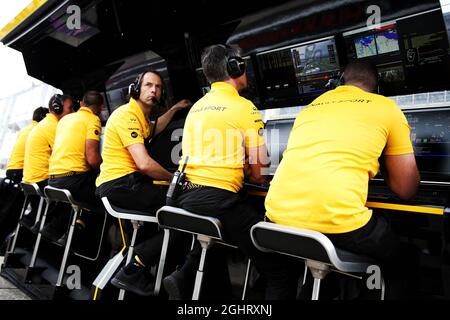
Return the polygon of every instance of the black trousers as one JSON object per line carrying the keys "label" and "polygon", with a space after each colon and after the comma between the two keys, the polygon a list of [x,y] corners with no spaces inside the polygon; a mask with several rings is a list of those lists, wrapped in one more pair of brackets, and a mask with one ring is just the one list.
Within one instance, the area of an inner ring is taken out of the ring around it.
{"label": "black trousers", "polygon": [[15,183],[19,183],[22,181],[23,175],[23,169],[14,169],[10,170],[7,170],[6,173],[6,177],[13,181]]}
{"label": "black trousers", "polygon": [[386,282],[386,299],[398,299],[413,298],[419,284],[419,256],[418,251],[414,246],[405,243],[400,240],[398,236],[394,233],[389,224],[384,218],[374,213],[372,217],[366,225],[352,232],[337,234],[326,234],[336,247],[373,258],[378,262]]}
{"label": "black trousers", "polygon": [[[112,204],[122,208],[140,211],[144,214],[154,216],[159,208],[165,205],[166,199],[166,190],[163,186],[154,185],[151,178],[138,172],[136,172],[103,184],[97,188],[97,192],[101,197],[106,196]],[[150,224],[140,228],[139,234],[138,244],[135,248],[135,252],[146,266],[151,266],[160,261],[159,260],[164,234],[162,230],[158,230],[157,225]],[[171,231],[170,234],[168,251],[170,254],[169,260],[176,259],[178,247],[182,247],[182,251],[186,253],[187,249],[183,249],[189,242],[187,235],[180,232]]]}
{"label": "black trousers", "polygon": [[[267,284],[265,298],[269,300],[282,299],[292,299],[296,297],[298,271],[294,266],[290,258],[282,255],[262,252],[253,245],[250,235],[250,230],[253,225],[263,220],[263,215],[258,214],[252,206],[247,201],[245,196],[225,190],[211,187],[202,187],[185,191],[180,195],[176,201],[168,201],[168,205],[177,206],[192,212],[218,218],[222,223],[226,237],[232,241],[240,250],[250,258],[257,269],[267,279]],[[194,250],[198,250],[189,254],[185,265],[198,266],[198,261],[191,261],[198,259],[200,249],[198,245]]]}
{"label": "black trousers", "polygon": [[97,176],[94,171],[90,171],[85,173],[72,176],[65,177],[51,178],[48,183],[51,187],[66,189],[70,191],[75,200],[87,203],[97,207],[102,208],[102,204],[100,198],[95,195],[95,181]]}

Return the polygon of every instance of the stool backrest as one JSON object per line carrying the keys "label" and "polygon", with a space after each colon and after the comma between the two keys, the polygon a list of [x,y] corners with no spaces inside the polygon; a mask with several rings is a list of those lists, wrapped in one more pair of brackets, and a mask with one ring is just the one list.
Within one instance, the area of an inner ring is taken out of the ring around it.
{"label": "stool backrest", "polygon": [[222,226],[220,221],[216,218],[194,214],[183,209],[170,206],[165,206],[158,210],[156,215],[157,217],[158,223],[161,227],[194,234],[201,234],[220,241],[223,241]]}
{"label": "stool backrest", "polygon": [[332,242],[326,236],[319,232],[267,222],[259,222],[252,227],[251,232],[251,237],[254,244],[259,250],[269,252],[275,252],[307,260],[313,260],[328,264],[343,272],[365,272],[368,266],[376,264],[372,259],[345,251],[336,249]]}
{"label": "stool backrest", "polygon": [[69,190],[56,188],[49,186],[44,187],[44,192],[46,196],[49,200],[60,202],[63,202],[71,204],[76,204],[76,203],[71,194]]}
{"label": "stool backrest", "polygon": [[25,196],[35,195],[39,196],[43,196],[43,195],[39,187],[36,183],[30,184],[32,183],[21,182],[21,186],[24,192]]}

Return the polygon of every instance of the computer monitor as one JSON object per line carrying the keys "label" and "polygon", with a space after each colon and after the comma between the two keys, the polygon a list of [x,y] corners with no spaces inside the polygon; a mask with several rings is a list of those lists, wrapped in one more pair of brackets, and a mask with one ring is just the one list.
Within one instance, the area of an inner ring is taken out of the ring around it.
{"label": "computer monitor", "polygon": [[269,168],[269,175],[274,175],[277,168],[281,160],[282,160],[283,154],[287,146],[288,141],[295,119],[291,118],[293,119],[268,120],[265,126],[265,136],[270,157],[271,161],[271,165]]}
{"label": "computer monitor", "polygon": [[406,117],[411,128],[411,140],[413,144],[416,160],[421,176],[421,180],[432,181],[450,181],[450,107],[446,108],[435,108],[415,110],[410,110],[404,111]]}
{"label": "computer monitor", "polygon": [[293,65],[297,82],[298,91],[300,95],[304,94],[323,93],[326,89],[326,85],[330,79],[338,74],[340,70],[335,40],[334,37],[319,41],[300,45],[291,49],[291,53],[293,61]]}

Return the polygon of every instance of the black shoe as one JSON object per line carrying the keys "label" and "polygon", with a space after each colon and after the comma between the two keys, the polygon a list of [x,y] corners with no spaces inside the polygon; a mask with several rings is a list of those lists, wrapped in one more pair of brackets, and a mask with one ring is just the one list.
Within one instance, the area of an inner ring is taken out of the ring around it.
{"label": "black shoe", "polygon": [[30,230],[34,227],[35,223],[35,219],[36,218],[32,217],[24,216],[21,221],[21,225]]}
{"label": "black shoe", "polygon": [[120,289],[126,290],[141,296],[148,296],[153,294],[154,292],[155,281],[152,275],[144,268],[140,268],[139,271],[130,274],[126,274],[123,267],[111,281],[111,284]]}
{"label": "black shoe", "polygon": [[33,234],[37,235],[39,232],[40,224],[39,222],[35,224],[30,230]]}
{"label": "black shoe", "polygon": [[41,235],[47,240],[48,240],[53,243],[58,245],[62,245],[57,241],[59,240],[65,235],[58,232],[55,230],[49,225],[50,226],[44,227],[41,231]]}
{"label": "black shoe", "polygon": [[185,277],[182,271],[176,270],[171,274],[163,279],[163,284],[165,289],[169,296],[169,300],[190,300],[192,297],[193,289],[191,283]]}

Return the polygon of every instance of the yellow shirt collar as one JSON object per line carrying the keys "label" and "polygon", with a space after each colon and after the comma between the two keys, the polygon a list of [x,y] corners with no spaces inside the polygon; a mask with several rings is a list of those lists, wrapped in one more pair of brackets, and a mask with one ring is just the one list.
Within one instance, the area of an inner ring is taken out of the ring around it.
{"label": "yellow shirt collar", "polygon": [[92,114],[94,114],[92,110],[90,108],[86,107],[79,107],[81,108],[77,111],[84,111],[88,112]]}
{"label": "yellow shirt collar", "polygon": [[57,117],[53,114],[52,113],[48,113],[46,116],[46,119],[47,117],[50,121],[54,122],[58,122],[59,121]]}
{"label": "yellow shirt collar", "polygon": [[367,93],[367,92],[356,86],[350,85],[340,85],[342,86],[338,86],[335,90],[335,92],[353,91],[355,91],[363,93]]}
{"label": "yellow shirt collar", "polygon": [[144,114],[142,110],[136,100],[132,98],[130,98],[129,105],[130,109],[136,112],[141,120],[146,120],[144,121],[150,122],[148,116]]}
{"label": "yellow shirt collar", "polygon": [[224,82],[216,82],[211,85],[211,92],[218,91],[224,92],[235,95],[239,95],[239,94],[235,87],[234,87],[228,83]]}

